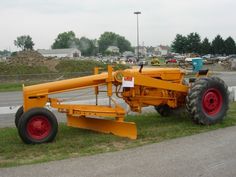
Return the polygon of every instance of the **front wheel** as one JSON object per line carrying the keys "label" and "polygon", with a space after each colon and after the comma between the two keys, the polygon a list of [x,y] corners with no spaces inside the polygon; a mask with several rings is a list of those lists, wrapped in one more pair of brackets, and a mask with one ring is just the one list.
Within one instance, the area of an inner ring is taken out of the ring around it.
{"label": "front wheel", "polygon": [[17,111],[15,115],[15,126],[18,128],[19,121],[24,112],[24,109],[22,105]]}
{"label": "front wheel", "polygon": [[186,99],[186,106],[189,113],[193,121],[200,124],[209,125],[214,124],[223,120],[226,114],[229,107],[229,95],[228,88],[224,81],[217,77],[212,77],[210,78],[201,78],[197,80],[189,91],[187,96]]}
{"label": "front wheel", "polygon": [[19,120],[18,127],[18,131],[19,135],[23,142],[27,144],[38,144],[45,143],[53,141],[57,133],[58,129],[58,125],[57,120],[53,113],[48,110],[44,108],[33,108],[23,114]]}

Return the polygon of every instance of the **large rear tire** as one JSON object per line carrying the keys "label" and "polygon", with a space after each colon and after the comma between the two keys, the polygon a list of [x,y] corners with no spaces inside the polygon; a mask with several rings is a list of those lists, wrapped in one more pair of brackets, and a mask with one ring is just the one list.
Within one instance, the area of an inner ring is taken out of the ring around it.
{"label": "large rear tire", "polygon": [[195,123],[197,123],[205,125],[211,125],[221,121],[225,118],[227,111],[229,107],[229,93],[228,88],[224,81],[219,78],[215,77],[210,77],[212,78],[201,78],[197,80],[196,80],[191,89],[190,89],[186,98],[186,106],[188,113],[189,111],[190,116]]}
{"label": "large rear tire", "polygon": [[44,108],[33,108],[23,114],[19,120],[18,127],[18,131],[19,135],[23,142],[27,144],[36,144],[47,143],[53,141],[57,133],[58,129],[58,125],[57,120],[53,113],[48,110]]}

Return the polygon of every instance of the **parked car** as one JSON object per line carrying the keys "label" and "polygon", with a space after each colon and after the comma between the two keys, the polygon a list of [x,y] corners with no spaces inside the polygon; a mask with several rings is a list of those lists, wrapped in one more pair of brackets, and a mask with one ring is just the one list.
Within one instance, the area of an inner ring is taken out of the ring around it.
{"label": "parked car", "polygon": [[230,55],[226,57],[226,60],[236,59],[236,55]]}
{"label": "parked car", "polygon": [[178,63],[177,59],[173,58],[169,59],[167,59],[166,62],[166,64],[171,63]]}
{"label": "parked car", "polygon": [[203,55],[202,58],[205,59],[209,59],[213,57],[211,54],[206,54],[208,55]]}
{"label": "parked car", "polygon": [[220,56],[216,58],[220,61],[224,61],[227,60],[227,57],[225,56]]}

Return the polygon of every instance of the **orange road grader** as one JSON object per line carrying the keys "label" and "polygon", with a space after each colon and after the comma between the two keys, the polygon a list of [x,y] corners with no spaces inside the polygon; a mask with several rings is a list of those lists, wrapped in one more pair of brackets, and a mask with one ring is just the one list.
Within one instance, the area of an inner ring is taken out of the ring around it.
{"label": "orange road grader", "polygon": [[[31,144],[47,143],[53,141],[58,131],[58,123],[54,113],[45,107],[49,104],[53,108],[67,115],[67,125],[69,126],[87,129],[105,133],[111,133],[115,135],[132,139],[137,139],[137,131],[135,122],[125,122],[125,109],[116,103],[116,99],[121,98],[127,103],[132,111],[141,113],[142,107],[153,106],[161,116],[167,116],[173,110],[185,106],[193,122],[200,124],[209,125],[222,121],[225,116],[228,109],[229,99],[229,94],[227,86],[224,81],[216,77],[208,77],[208,70],[203,70],[199,71],[195,78],[191,78],[188,83],[185,80],[185,72],[177,68],[150,68],[130,69],[114,71],[112,67],[108,66],[107,72],[99,73],[99,68],[94,68],[94,75],[58,81],[23,87],[23,104],[16,113],[15,118],[15,122],[20,137],[24,143]],[[91,87],[95,93],[94,105],[83,105],[79,104],[65,103],[58,98],[53,98],[51,94],[59,93],[82,89]],[[98,96],[101,91],[100,87],[104,87],[109,101],[108,105],[98,105]],[[117,97],[112,97],[114,93]]]}

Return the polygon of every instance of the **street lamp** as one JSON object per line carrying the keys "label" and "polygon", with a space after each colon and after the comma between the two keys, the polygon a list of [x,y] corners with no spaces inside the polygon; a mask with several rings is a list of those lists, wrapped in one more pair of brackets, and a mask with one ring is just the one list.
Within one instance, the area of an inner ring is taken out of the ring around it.
{"label": "street lamp", "polygon": [[139,61],[139,26],[138,15],[142,13],[138,11],[137,11],[133,13],[137,15],[137,61]]}

